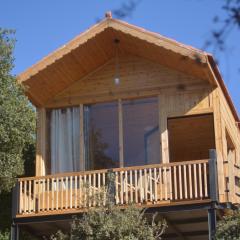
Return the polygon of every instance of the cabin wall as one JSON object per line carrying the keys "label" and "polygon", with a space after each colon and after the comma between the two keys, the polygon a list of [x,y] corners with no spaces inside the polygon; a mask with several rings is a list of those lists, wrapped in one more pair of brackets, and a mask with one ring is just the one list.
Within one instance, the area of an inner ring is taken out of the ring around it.
{"label": "cabin wall", "polygon": [[[227,192],[225,200],[235,203],[239,203],[239,197],[235,194],[240,191],[238,191],[235,180],[235,176],[239,176],[240,172],[237,167],[240,165],[240,132],[235,119],[232,113],[224,95],[221,89],[217,89],[217,93],[219,100],[220,121],[221,123],[221,140],[222,144],[221,149],[221,153],[223,160],[223,168],[225,183],[224,181],[225,189],[230,192]],[[233,155],[231,153],[233,149]]]}
{"label": "cabin wall", "polygon": [[71,85],[48,102],[45,106],[50,108],[59,107],[83,103],[88,103],[104,101],[110,101],[114,99],[138,97],[144,96],[164,94],[168,88],[174,91],[185,92],[191,91],[195,89],[203,88],[208,86],[207,80],[199,79],[168,68],[161,65],[139,57],[128,55],[121,55],[119,59],[119,73],[120,83],[116,85],[114,81],[115,75],[115,59],[111,60],[84,78],[83,78]]}
{"label": "cabin wall", "polygon": [[[46,104],[45,109],[64,107],[78,105],[93,103],[110,101],[122,99],[140,98],[143,97],[158,96],[159,102],[159,120],[162,163],[169,163],[169,147],[167,122],[168,118],[189,115],[213,113],[213,100],[212,89],[209,83],[205,80],[196,78],[170,69],[145,59],[134,56],[122,55],[119,60],[120,83],[116,85],[114,82],[115,67],[115,63],[114,59],[109,62],[87,76],[71,85]],[[41,141],[43,143],[38,147],[37,164],[37,175],[45,175],[47,171],[46,166],[48,165],[46,161],[47,152],[46,115],[45,113],[45,120],[41,121],[43,128],[39,133],[38,142]]]}

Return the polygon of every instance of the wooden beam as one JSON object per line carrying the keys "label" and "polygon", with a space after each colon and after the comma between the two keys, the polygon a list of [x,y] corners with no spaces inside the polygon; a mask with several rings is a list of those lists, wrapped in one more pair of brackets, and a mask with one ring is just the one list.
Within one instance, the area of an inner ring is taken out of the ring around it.
{"label": "wooden beam", "polygon": [[218,89],[214,89],[212,92],[213,105],[214,115],[214,123],[215,139],[216,147],[217,159],[218,183],[219,197],[219,201],[221,202],[226,202],[225,187],[224,165],[223,162],[224,162],[223,153],[223,140],[222,125],[221,127],[222,122],[221,119],[220,102],[218,93]]}
{"label": "wooden beam", "polygon": [[42,176],[46,175],[46,109],[44,108],[38,108],[37,111],[37,140],[36,159],[36,176]]}

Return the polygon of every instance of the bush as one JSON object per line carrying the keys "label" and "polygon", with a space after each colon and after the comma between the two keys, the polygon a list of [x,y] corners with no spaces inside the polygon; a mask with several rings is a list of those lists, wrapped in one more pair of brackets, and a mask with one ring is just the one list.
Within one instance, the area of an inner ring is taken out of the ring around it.
{"label": "bush", "polygon": [[234,211],[226,216],[220,221],[219,222],[217,226],[216,240],[240,240],[240,211]]}

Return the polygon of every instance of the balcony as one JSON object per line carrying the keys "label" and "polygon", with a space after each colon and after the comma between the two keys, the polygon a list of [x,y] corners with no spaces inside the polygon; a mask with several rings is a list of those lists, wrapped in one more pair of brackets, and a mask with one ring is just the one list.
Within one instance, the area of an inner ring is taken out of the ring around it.
{"label": "balcony", "polygon": [[206,202],[211,200],[213,190],[210,189],[210,183],[213,176],[209,176],[209,172],[212,172],[216,166],[215,160],[201,160],[163,164],[149,165],[134,167],[119,168],[71,173],[67,173],[37,177],[19,178],[17,186],[17,196],[18,206],[16,212],[16,217],[22,217],[82,212],[92,207],[97,207],[100,203],[98,200],[100,194],[109,184],[109,172],[113,177],[112,186],[115,204],[122,207],[132,203],[144,207],[165,206],[167,205]]}

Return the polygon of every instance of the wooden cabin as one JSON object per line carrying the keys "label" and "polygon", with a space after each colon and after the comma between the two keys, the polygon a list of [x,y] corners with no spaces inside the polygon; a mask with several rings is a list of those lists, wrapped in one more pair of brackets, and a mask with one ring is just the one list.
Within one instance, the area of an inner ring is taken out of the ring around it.
{"label": "wooden cabin", "polygon": [[[94,196],[106,187],[108,173],[114,174],[114,202],[121,208],[133,203],[140,207],[147,207],[146,215],[158,211],[167,221],[169,226],[164,239],[212,239],[217,219],[221,218],[227,209],[234,209],[240,202],[240,141],[239,118],[214,59],[210,54],[122,21],[114,19],[108,14],[106,18],[47,56],[18,76],[18,81],[26,87],[26,94],[37,110],[37,134],[36,173],[33,177],[19,178],[15,189],[12,239],[17,239],[19,229],[26,229],[36,236],[50,234],[59,229],[67,230],[73,215],[80,215],[90,208],[99,206]],[[89,194],[94,197],[88,199]]]}

